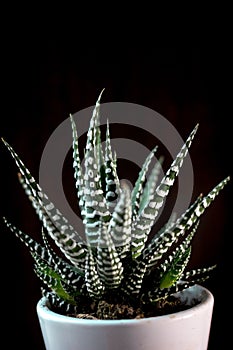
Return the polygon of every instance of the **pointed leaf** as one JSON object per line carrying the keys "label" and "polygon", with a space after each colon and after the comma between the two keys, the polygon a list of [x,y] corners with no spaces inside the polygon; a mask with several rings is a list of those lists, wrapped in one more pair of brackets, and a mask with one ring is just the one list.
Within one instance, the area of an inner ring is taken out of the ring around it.
{"label": "pointed leaf", "polygon": [[160,157],[153,168],[149,177],[145,185],[145,187],[142,194],[139,209],[139,214],[143,211],[153,197],[154,193],[156,189],[158,177],[160,173],[161,169],[161,165],[163,161],[164,157]]}
{"label": "pointed leaf", "polygon": [[114,289],[118,287],[123,277],[123,267],[119,257],[115,246],[109,233],[108,233],[106,225],[103,223],[100,229],[98,244],[97,251],[97,259],[98,273],[101,280],[108,289]]}
{"label": "pointed leaf", "polygon": [[156,146],[150,153],[147,157],[143,164],[142,169],[140,170],[138,178],[134,186],[131,197],[132,199],[132,207],[133,217],[136,217],[138,213],[140,205],[141,199],[142,201],[142,197],[145,181],[146,183],[146,177],[149,167],[150,164],[158,147]]}
{"label": "pointed leaf", "polygon": [[190,134],[185,143],[178,154],[165,175],[160,184],[157,188],[153,196],[140,214],[136,219],[133,224],[132,229],[132,249],[133,257],[136,258],[140,255],[144,247],[150,232],[160,208],[162,207],[164,200],[168,194],[170,189],[174,183],[175,179],[176,178],[183,163],[183,160],[187,154],[189,148],[191,144],[197,130],[198,124],[196,126]]}
{"label": "pointed leaf", "polygon": [[191,247],[190,247],[184,251],[180,250],[178,251],[169,268],[162,277],[160,283],[160,289],[168,288],[175,284],[180,278],[189,261],[191,254]]}
{"label": "pointed leaf", "polygon": [[[37,201],[35,197],[29,196],[35,210],[43,224],[44,228],[46,229],[50,236],[68,259],[72,262],[77,269],[84,270],[85,268],[85,255],[87,254],[87,250],[86,245],[81,241],[80,243],[77,239],[75,231],[70,231],[71,225],[67,231],[67,225],[63,225],[60,230],[55,226],[53,221],[50,220],[50,217],[44,207]],[[20,181],[25,190],[26,191],[30,191],[27,184],[24,180],[24,178],[20,177]]]}
{"label": "pointed leaf", "polygon": [[97,146],[98,122],[99,116],[100,96],[95,106],[91,120],[88,132],[86,147],[85,158],[85,167],[84,184],[85,188],[84,193],[84,198],[85,206],[83,214],[85,218],[83,222],[85,226],[85,230],[88,244],[92,246],[96,246],[98,239],[98,230],[101,221],[109,221],[110,217],[110,213],[104,195],[101,181],[100,170],[99,157],[97,157],[97,152],[100,150]]}
{"label": "pointed leaf", "polygon": [[[71,294],[67,293],[67,290],[72,291],[74,295],[78,291],[68,286],[66,291],[62,284],[61,277],[43,260],[35,253],[32,255],[36,263],[35,268],[35,270],[34,270],[36,274],[43,282],[45,284],[51,289],[61,298],[72,304],[75,304],[74,298]],[[65,282],[62,283],[65,284]]]}
{"label": "pointed leaf", "polygon": [[230,178],[227,177],[211,190],[208,195],[203,198],[201,195],[198,198],[186,211],[176,222],[173,226],[164,231],[165,232],[158,237],[154,237],[147,247],[145,249],[143,253],[143,258],[147,260],[151,265],[154,261],[154,265],[158,265],[161,260],[163,256],[168,250],[172,251],[172,247],[180,236],[182,235],[193,226],[206,209],[224,187]]}
{"label": "pointed leaf", "polygon": [[123,293],[131,297],[135,298],[136,295],[139,295],[140,292],[142,287],[143,280],[147,267],[146,263],[143,261],[136,260],[132,262],[132,267],[130,270],[130,274],[126,275],[122,285],[121,288],[122,293]]}
{"label": "pointed leaf", "polygon": [[73,144],[72,142],[73,148],[73,160],[74,176],[76,181],[75,186],[76,186],[77,194],[79,202],[79,207],[82,214],[82,211],[84,207],[84,201],[83,203],[84,197],[84,180],[79,151],[78,137],[77,130],[74,120],[72,115],[70,113],[70,117],[72,129],[72,134]]}
{"label": "pointed leaf", "polygon": [[[39,207],[42,207],[44,211],[53,225],[63,232],[68,235],[71,231],[81,243],[83,241],[81,237],[68,222],[68,221],[54,205],[49,199],[47,195],[43,192],[41,188],[36,182],[17,154],[9,144],[4,140],[3,141],[5,145],[9,151],[19,169],[21,175],[21,181],[25,190],[25,192],[29,197],[29,199],[33,199],[38,203]],[[40,219],[43,218],[39,215]]]}
{"label": "pointed leaf", "polygon": [[110,234],[117,251],[121,259],[125,257],[127,253],[130,249],[131,235],[131,223],[132,211],[130,195],[130,189],[126,184],[122,184],[121,194],[119,200],[116,205],[112,214],[112,217],[109,223],[108,230]]}
{"label": "pointed leaf", "polygon": [[115,163],[112,151],[110,139],[109,124],[107,120],[106,138],[105,151],[105,197],[107,201],[107,203],[110,207],[114,207],[115,205],[114,201],[116,201],[120,193],[120,184],[117,173],[116,163]]}
{"label": "pointed leaf", "polygon": [[91,297],[96,300],[99,300],[102,296],[104,292],[105,288],[103,284],[100,279],[99,275],[98,275],[96,263],[92,253],[91,248],[89,248],[89,252],[86,257],[85,274],[85,279],[87,290],[90,296]]}

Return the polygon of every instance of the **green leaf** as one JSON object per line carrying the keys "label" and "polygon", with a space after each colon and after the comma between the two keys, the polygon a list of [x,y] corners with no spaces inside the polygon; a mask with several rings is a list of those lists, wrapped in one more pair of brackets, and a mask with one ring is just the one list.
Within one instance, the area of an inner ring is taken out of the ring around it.
{"label": "green leaf", "polygon": [[185,251],[179,250],[173,260],[169,267],[169,268],[162,277],[160,283],[160,289],[168,288],[175,284],[180,278],[189,261],[191,254],[191,247],[188,247]]}
{"label": "green leaf", "polygon": [[[36,254],[32,254],[33,257],[36,263],[35,268],[34,270],[37,275],[43,282],[45,284],[52,290],[61,298],[72,304],[76,304],[74,298],[74,296],[70,294],[74,294],[76,295],[78,290],[68,286],[68,285],[64,289],[65,282],[61,280],[61,277],[43,260]],[[69,294],[67,291],[71,292]]]}
{"label": "green leaf", "polygon": [[149,167],[150,164],[156,152],[158,147],[156,146],[149,154],[144,162],[134,186],[131,197],[132,205],[133,218],[136,217],[140,208],[140,204],[142,200],[142,196],[144,191],[144,185],[146,181],[146,175],[148,171]]}
{"label": "green leaf", "polygon": [[161,169],[161,165],[163,161],[164,157],[160,157],[153,168],[149,177],[147,181],[143,190],[139,207],[139,215],[145,209],[149,202],[153,197],[154,193],[156,189],[158,177],[160,173]]}

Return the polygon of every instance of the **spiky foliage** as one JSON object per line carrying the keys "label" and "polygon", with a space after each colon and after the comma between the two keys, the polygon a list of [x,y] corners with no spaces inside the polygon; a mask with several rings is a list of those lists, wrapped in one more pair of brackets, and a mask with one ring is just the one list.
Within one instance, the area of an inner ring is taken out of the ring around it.
{"label": "spiky foliage", "polygon": [[[111,147],[109,125],[106,129],[105,146],[102,148],[100,122],[100,95],[95,106],[90,122],[84,154],[84,167],[80,158],[77,128],[71,114],[70,118],[73,138],[73,165],[77,198],[85,230],[85,239],[81,237],[43,191],[11,146],[4,139],[3,141],[13,157],[19,169],[19,179],[38,216],[42,223],[42,243],[37,242],[31,237],[17,228],[6,217],[4,220],[9,229],[27,245],[34,262],[34,271],[43,283],[42,293],[50,298],[51,306],[62,312],[94,312],[103,300],[110,304],[135,306],[143,310],[161,300],[165,300],[176,293],[208,278],[210,272],[215,266],[188,271],[186,270],[191,254],[193,238],[197,230],[200,218],[229,180],[229,177],[225,178],[205,196],[200,195],[180,217],[174,218],[155,234],[152,239],[148,239],[157,216],[177,176],[198,128],[196,125],[162,179],[158,184],[158,177],[162,159],[158,160],[148,175],[157,147],[153,149],[144,162],[132,192],[125,183],[121,184],[117,174],[117,158]],[[54,252],[53,240],[62,252],[61,256]],[[115,310],[106,314],[99,317],[114,318]]]}

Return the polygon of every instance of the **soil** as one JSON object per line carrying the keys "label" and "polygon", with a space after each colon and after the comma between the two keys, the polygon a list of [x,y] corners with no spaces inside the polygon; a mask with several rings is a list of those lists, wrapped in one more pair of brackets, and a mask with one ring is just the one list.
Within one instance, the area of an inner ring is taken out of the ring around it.
{"label": "soil", "polygon": [[165,300],[161,300],[155,304],[151,307],[144,308],[129,306],[131,305],[122,304],[116,303],[118,304],[111,303],[104,300],[98,302],[91,305],[83,305],[82,310],[80,310],[80,313],[74,314],[67,314],[71,317],[86,319],[105,320],[111,319],[115,320],[124,319],[138,319],[159,316],[189,309],[191,306],[186,305],[181,303],[179,299],[174,297],[170,297]]}

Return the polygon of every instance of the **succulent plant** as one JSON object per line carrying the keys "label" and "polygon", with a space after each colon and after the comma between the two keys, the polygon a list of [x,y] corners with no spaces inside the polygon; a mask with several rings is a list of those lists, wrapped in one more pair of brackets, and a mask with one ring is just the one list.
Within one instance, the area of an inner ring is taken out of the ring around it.
{"label": "succulent plant", "polygon": [[[4,217],[5,224],[28,248],[32,256],[36,275],[40,278],[42,285],[42,294],[49,299],[51,308],[61,313],[90,318],[123,318],[144,317],[148,311],[163,308],[177,293],[195,284],[205,282],[216,265],[191,270],[187,270],[192,248],[192,242],[202,215],[229,180],[228,176],[218,184],[205,196],[200,195],[180,217],[174,217],[156,233],[150,236],[156,219],[175,180],[191,145],[198,128],[198,123],[193,129],[183,146],[159,183],[158,178],[162,159],[156,161],[151,171],[149,171],[151,163],[155,158],[156,147],[149,153],[140,171],[132,191],[127,184],[119,180],[117,172],[117,158],[111,147],[109,127],[107,123],[104,147],[101,139],[100,116],[100,94],[91,116],[87,137],[83,164],[81,160],[76,125],[72,116],[70,115],[73,143],[73,167],[77,200],[85,230],[85,239],[70,225],[68,221],[49,199],[12,147],[4,139],[3,141],[17,164],[19,171],[19,180],[41,221],[41,242],[37,242],[30,236],[16,227]],[[59,254],[52,243],[59,247]]]}

